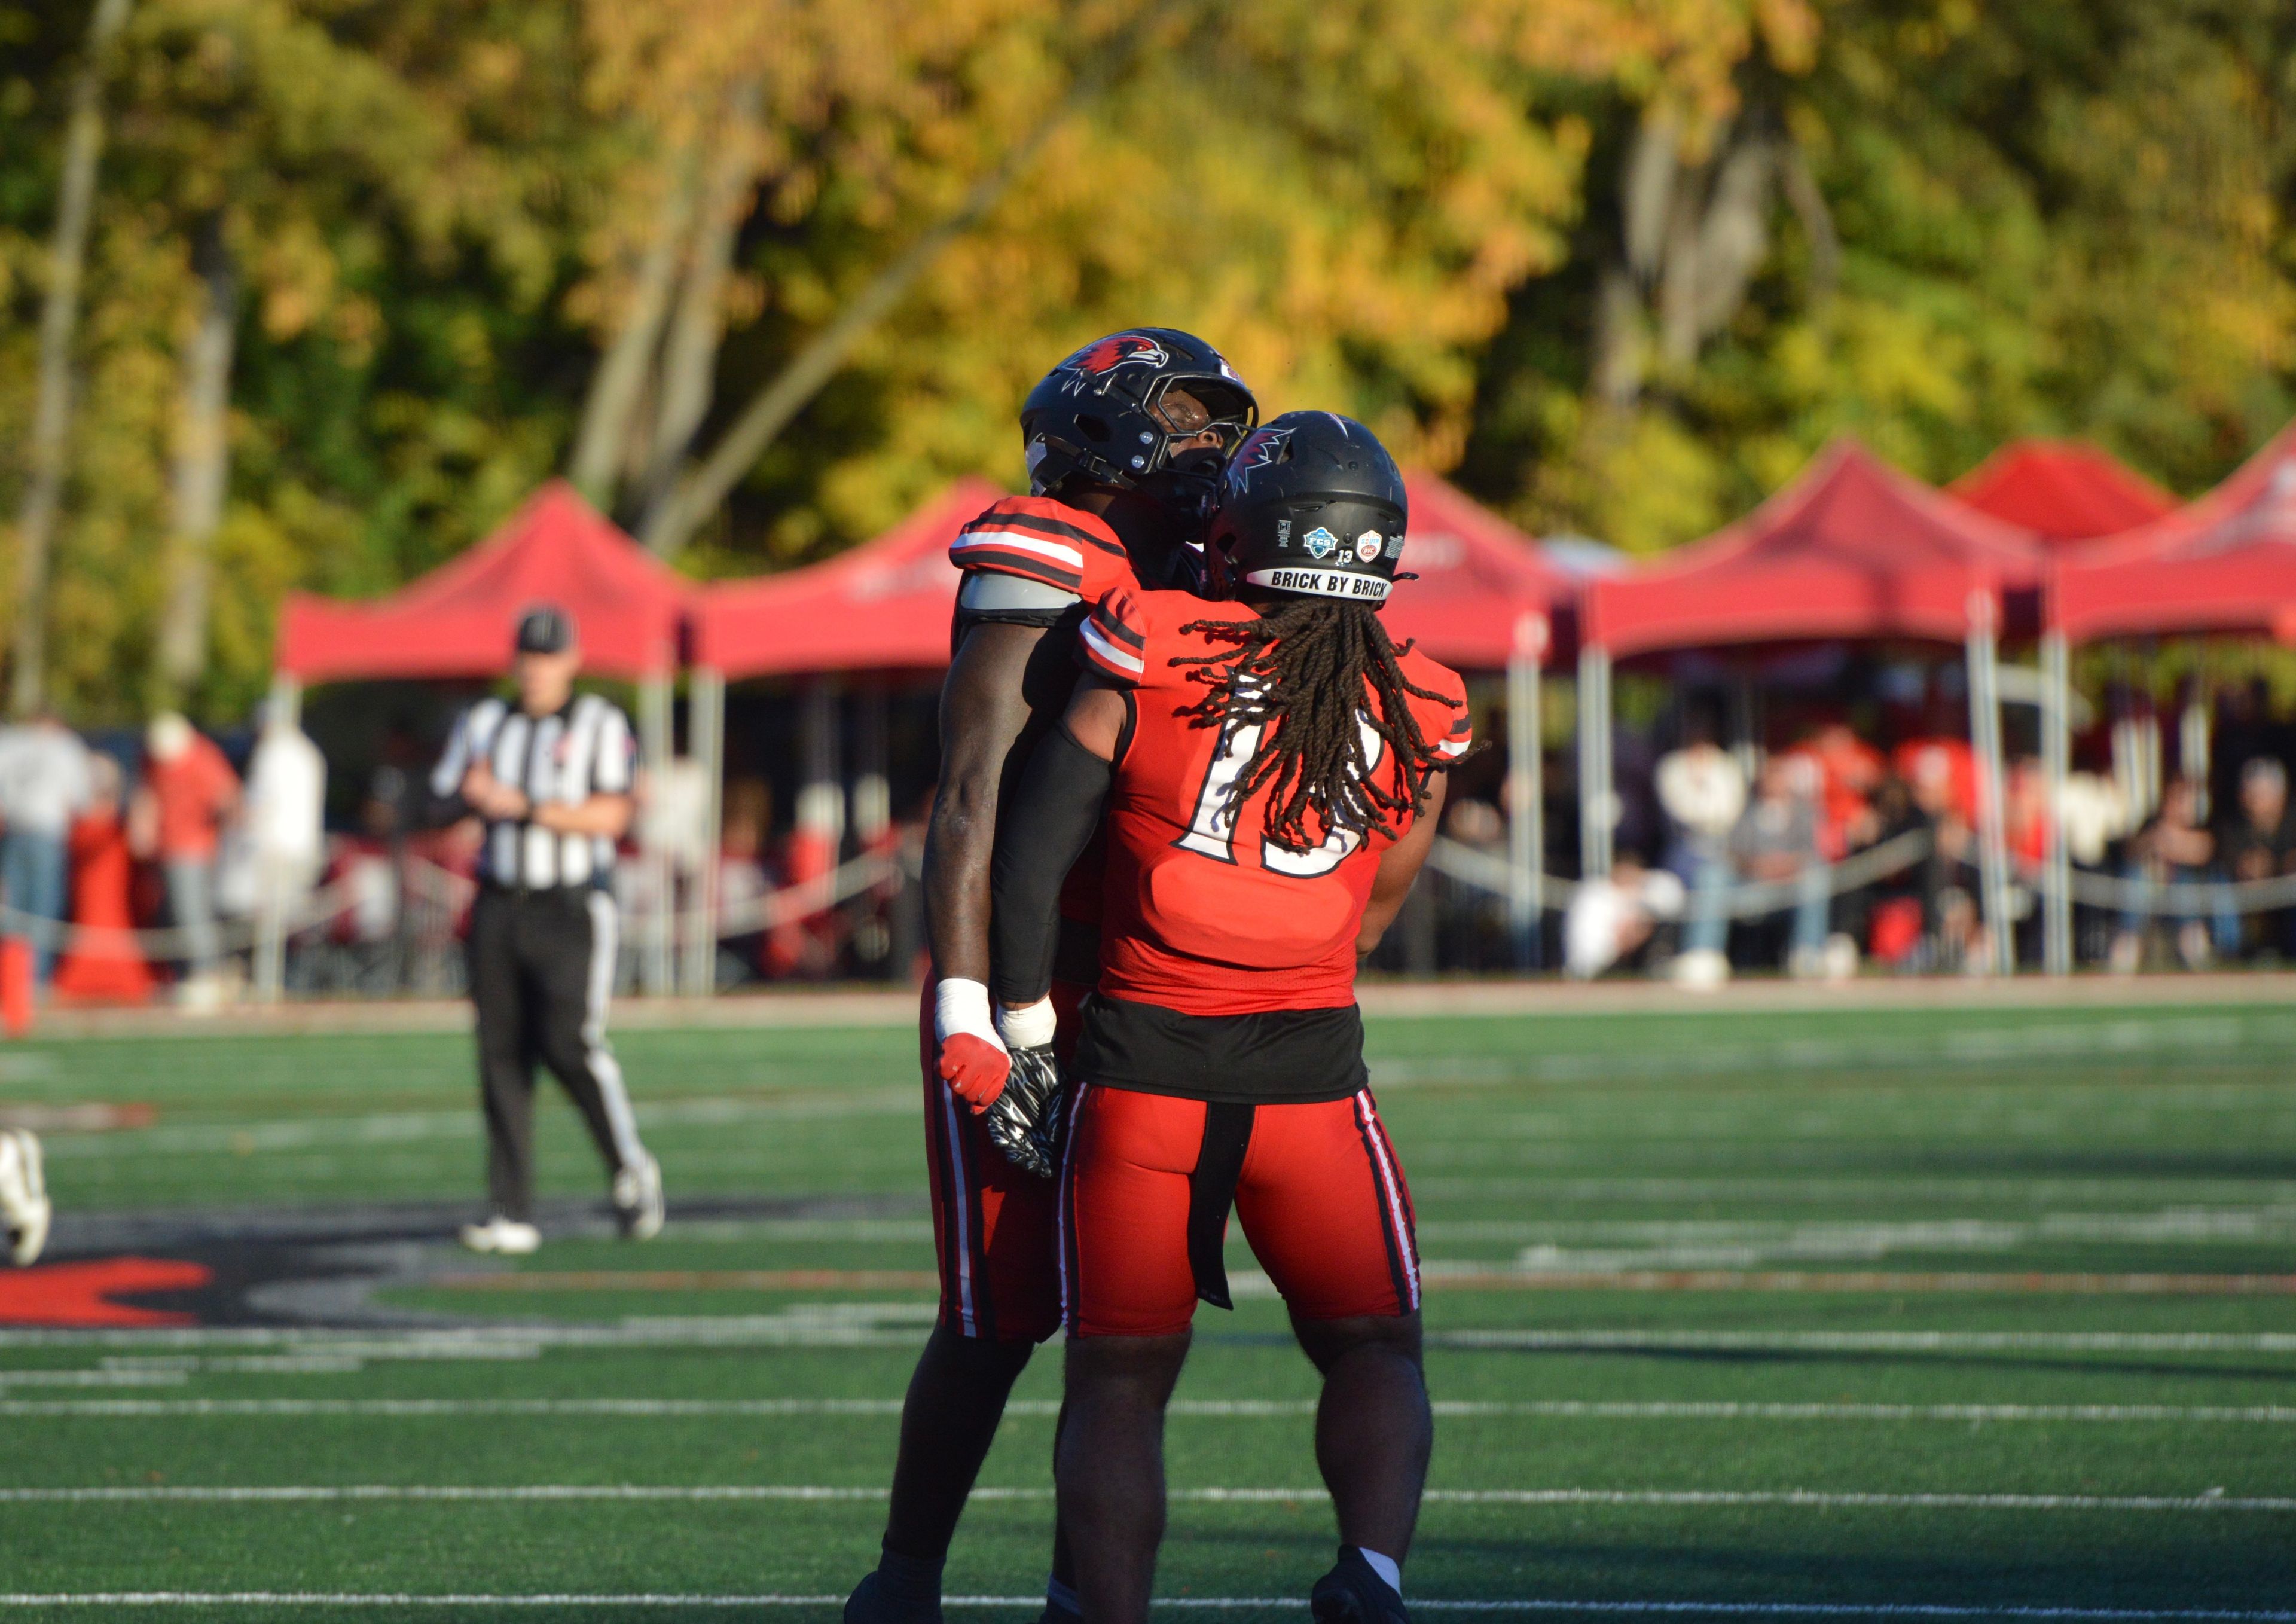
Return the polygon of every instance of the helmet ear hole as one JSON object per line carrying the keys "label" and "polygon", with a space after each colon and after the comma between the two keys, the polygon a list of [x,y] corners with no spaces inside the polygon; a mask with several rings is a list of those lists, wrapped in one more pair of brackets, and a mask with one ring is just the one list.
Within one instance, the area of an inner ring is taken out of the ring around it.
{"label": "helmet ear hole", "polygon": [[1112,438],[1112,431],[1109,423],[1098,415],[1084,414],[1077,419],[1078,426],[1088,438],[1097,444],[1107,444]]}

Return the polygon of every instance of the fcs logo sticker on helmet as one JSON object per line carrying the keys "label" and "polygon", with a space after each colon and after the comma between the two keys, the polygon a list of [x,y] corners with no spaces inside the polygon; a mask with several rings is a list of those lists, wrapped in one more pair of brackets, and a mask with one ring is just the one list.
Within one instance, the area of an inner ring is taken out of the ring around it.
{"label": "fcs logo sticker on helmet", "polygon": [[1339,545],[1337,539],[1328,529],[1318,526],[1303,537],[1302,545],[1312,557],[1319,562],[1332,555]]}
{"label": "fcs logo sticker on helmet", "polygon": [[1160,368],[1168,364],[1169,357],[1166,349],[1153,339],[1137,332],[1125,332],[1105,337],[1075,353],[1062,364],[1062,370],[1077,372],[1095,377],[1103,376],[1124,365],[1144,365]]}

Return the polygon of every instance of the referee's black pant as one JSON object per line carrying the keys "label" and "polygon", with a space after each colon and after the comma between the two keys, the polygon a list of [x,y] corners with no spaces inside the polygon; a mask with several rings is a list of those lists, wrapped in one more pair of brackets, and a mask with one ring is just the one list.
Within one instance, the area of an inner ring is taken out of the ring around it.
{"label": "referee's black pant", "polygon": [[644,1155],[620,1072],[605,1036],[605,1018],[614,975],[618,935],[616,903],[605,890],[570,886],[526,892],[482,887],[474,906],[467,944],[470,983],[476,1009],[481,1094],[488,1131],[489,1193],[496,1212],[512,1220],[530,1221],[533,1184],[532,1132],[534,1072],[537,1061],[548,1066],[567,1090],[611,1170],[636,1166]]}

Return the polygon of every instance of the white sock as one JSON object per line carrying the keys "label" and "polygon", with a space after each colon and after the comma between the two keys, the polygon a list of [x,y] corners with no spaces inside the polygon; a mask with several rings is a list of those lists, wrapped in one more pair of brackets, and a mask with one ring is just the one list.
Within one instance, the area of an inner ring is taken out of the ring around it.
{"label": "white sock", "polygon": [[1357,1546],[1357,1551],[1379,1577],[1384,1581],[1400,1596],[1400,1565],[1392,1558],[1366,1547]]}

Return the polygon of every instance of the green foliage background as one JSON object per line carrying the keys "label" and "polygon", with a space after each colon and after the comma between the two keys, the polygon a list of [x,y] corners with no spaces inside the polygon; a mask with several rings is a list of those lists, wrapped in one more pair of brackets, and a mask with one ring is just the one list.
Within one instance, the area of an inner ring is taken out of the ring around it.
{"label": "green foliage background", "polygon": [[[1165,30],[1108,94],[1063,126],[987,222],[951,250],[763,459],[680,563],[699,574],[748,573],[821,557],[868,535],[957,472],[1020,479],[1012,409],[1042,366],[1097,330],[1142,320],[1194,325],[1227,349],[1273,411],[1309,404],[1352,411],[1531,528],[1586,532],[1645,554],[1693,539],[1772,490],[1832,435],[1852,431],[1918,475],[1946,480],[2016,433],[2083,434],[2185,494],[2217,480],[2296,410],[2296,11],[2275,0],[1269,0]],[[736,246],[709,435],[882,266],[1034,124],[1122,5],[688,0],[139,0],[105,88],[109,127],[78,342],[80,401],[52,606],[53,684],[65,712],[86,724],[131,718],[148,702],[180,357],[193,316],[193,232],[219,217],[245,279],[204,713],[236,715],[262,688],[277,599],[291,586],[355,595],[383,591],[470,544],[565,461],[688,110],[714,103],[730,64],[770,63],[758,175]],[[1620,252],[1623,163],[1638,127],[1665,111],[1692,162],[1759,119],[1806,163],[1840,248],[1831,275],[1799,214],[1774,203],[1763,251],[1728,319],[1686,359],[1652,360],[1631,405],[1603,401],[1591,384],[1603,268]],[[0,521],[15,512],[68,91],[88,21],[86,0],[0,0]]]}

